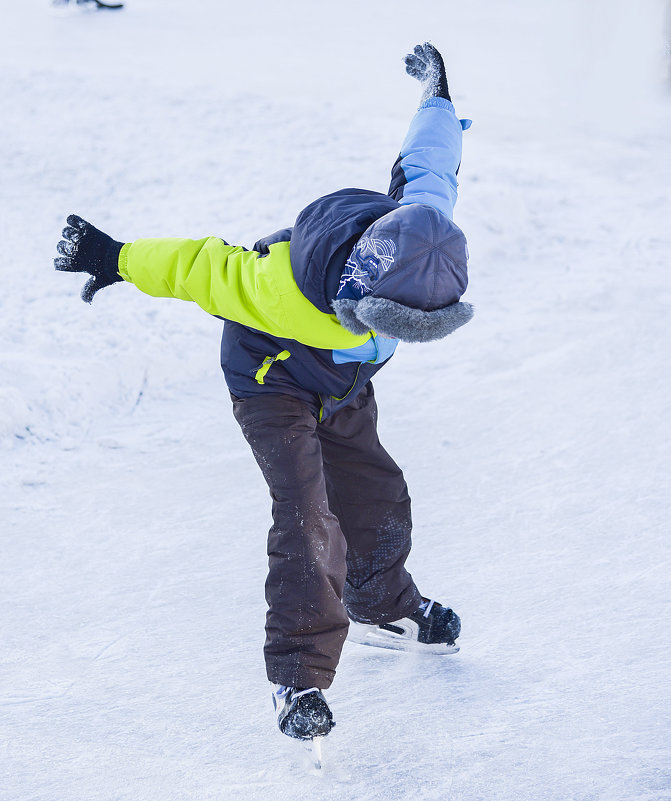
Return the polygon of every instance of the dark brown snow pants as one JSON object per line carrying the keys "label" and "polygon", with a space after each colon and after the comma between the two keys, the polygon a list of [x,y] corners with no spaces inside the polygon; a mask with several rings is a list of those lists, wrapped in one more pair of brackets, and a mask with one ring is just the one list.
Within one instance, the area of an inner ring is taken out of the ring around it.
{"label": "dark brown snow pants", "polygon": [[234,400],[234,413],[270,488],[273,521],[268,540],[269,572],[266,584],[267,615],[264,653],[269,681],[290,686],[327,688],[331,684],[347,632],[349,616],[362,622],[387,623],[413,612],[421,602],[421,596],[404,566],[411,544],[410,500],[402,471],[382,447],[376,434],[377,410],[371,383],[350,404],[319,424],[305,402],[291,396],[270,394]]}

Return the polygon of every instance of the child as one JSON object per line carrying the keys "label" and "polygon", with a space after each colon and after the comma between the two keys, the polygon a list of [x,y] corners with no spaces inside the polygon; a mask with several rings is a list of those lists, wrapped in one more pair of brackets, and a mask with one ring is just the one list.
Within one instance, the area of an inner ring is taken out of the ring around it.
{"label": "child", "polygon": [[353,638],[366,643],[446,653],[454,651],[461,624],[454,611],[422,596],[404,566],[411,544],[410,500],[401,470],[381,446],[376,433],[377,412],[371,378],[391,357],[399,341],[424,342],[444,337],[469,320],[473,309],[459,300],[467,285],[466,237],[452,222],[463,131],[471,122],[455,118],[442,58],[428,42],[406,57],[406,70],[423,85],[422,101],[395,164],[388,195],[360,189],[344,189],[314,201],[300,213],[294,226],[257,242],[251,252],[218,239],[143,239],[123,245],[78,217],[69,216],[55,269],[91,274],[81,296],[89,303],[98,289],[124,279],[150,295],[191,300],[225,321],[220,359],[233,402],[233,412],[271,490],[273,525],[269,532],[265,659],[280,729],[289,736],[307,740],[327,734],[335,723],[322,692],[331,684],[349,626]]}

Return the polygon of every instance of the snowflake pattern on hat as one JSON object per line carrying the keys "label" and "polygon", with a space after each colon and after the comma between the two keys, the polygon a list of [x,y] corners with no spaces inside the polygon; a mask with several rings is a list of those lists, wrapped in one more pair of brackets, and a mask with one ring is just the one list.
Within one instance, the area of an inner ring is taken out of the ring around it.
{"label": "snowflake pattern on hat", "polygon": [[339,297],[345,294],[355,298],[362,298],[369,294],[373,291],[373,284],[393,266],[396,249],[396,243],[391,239],[380,239],[364,236],[359,240],[348,258],[340,280],[338,292]]}

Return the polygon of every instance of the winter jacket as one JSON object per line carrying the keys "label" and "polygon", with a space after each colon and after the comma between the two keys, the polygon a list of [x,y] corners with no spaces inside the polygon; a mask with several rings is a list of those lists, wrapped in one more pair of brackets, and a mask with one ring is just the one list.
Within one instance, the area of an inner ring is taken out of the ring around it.
{"label": "winter jacket", "polygon": [[[389,194],[350,188],[316,199],[300,213],[294,225],[258,241],[250,251],[214,237],[198,240],[174,239],[141,239],[123,246],[119,259],[119,274],[150,295],[194,301],[206,311],[225,319],[220,361],[231,393],[242,398],[264,393],[289,394],[303,399],[320,420],[351,401],[393,353],[397,341],[380,338],[373,330],[359,336],[342,327],[333,313],[332,301],[347,288],[340,283],[349,256],[369,225],[403,205],[418,203],[432,206],[451,220],[457,193],[456,176],[461,158],[461,133],[471,122],[457,120],[451,102],[434,97],[425,102],[414,117],[393,170]],[[465,276],[459,287],[459,294],[465,287]],[[404,281],[413,282],[410,271]]]}

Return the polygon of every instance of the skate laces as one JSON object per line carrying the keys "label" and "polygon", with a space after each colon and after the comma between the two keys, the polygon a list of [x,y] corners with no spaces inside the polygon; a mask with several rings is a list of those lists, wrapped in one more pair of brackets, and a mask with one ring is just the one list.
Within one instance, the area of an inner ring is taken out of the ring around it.
{"label": "skate laces", "polygon": [[422,602],[419,607],[419,611],[423,611],[423,617],[428,618],[430,614],[431,610],[433,606],[436,602],[430,599]]}
{"label": "skate laces", "polygon": [[306,689],[299,691],[292,691],[291,696],[292,699],[301,697],[302,696],[314,692],[319,692],[319,688],[314,687]]}
{"label": "skate laces", "polygon": [[290,696],[292,699],[301,697],[312,692],[319,692],[319,688],[315,687],[297,691],[292,686],[278,685],[273,685],[278,689],[274,689],[273,692],[278,698],[285,699]]}

